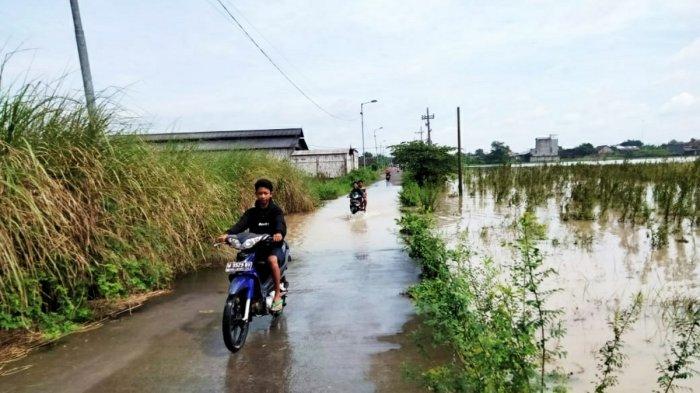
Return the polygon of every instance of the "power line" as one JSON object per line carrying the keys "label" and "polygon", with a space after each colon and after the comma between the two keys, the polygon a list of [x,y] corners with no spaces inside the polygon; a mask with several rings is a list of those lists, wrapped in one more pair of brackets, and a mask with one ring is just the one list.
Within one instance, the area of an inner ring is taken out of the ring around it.
{"label": "power line", "polygon": [[320,110],[330,116],[336,119],[346,121],[353,121],[353,119],[346,119],[339,117],[328,111],[315,101],[298,86],[273,60],[255,40],[222,2],[221,0],[216,0],[230,17],[247,37],[259,50],[265,57],[282,75],[292,86],[310,102]]}
{"label": "power line", "polygon": [[270,48],[277,52],[282,59],[297,72],[298,75],[301,76],[304,81],[308,83],[307,88],[309,84],[314,90],[318,90],[318,88],[310,78],[304,74],[304,72],[300,69],[285,56],[283,51],[278,48],[269,40],[265,36],[246,16],[240,9],[235,6],[231,0],[225,0],[228,5],[257,33],[260,38],[268,44]]}

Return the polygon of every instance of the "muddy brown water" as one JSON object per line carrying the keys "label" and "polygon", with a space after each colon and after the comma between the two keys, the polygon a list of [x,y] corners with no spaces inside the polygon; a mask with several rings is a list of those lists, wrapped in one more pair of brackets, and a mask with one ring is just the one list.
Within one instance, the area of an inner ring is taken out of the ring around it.
{"label": "muddy brown water", "polygon": [[[624,336],[624,352],[628,357],[614,392],[633,392],[650,391],[656,387],[657,363],[664,358],[670,343],[669,330],[661,317],[663,310],[659,303],[675,296],[700,296],[699,266],[700,258],[700,230],[686,227],[682,235],[671,236],[668,247],[657,250],[652,249],[647,227],[618,222],[614,217],[602,222],[564,222],[559,219],[558,208],[554,200],[546,206],[536,210],[539,221],[547,223],[549,240],[540,245],[546,256],[545,264],[558,270],[559,276],[548,283],[548,287],[563,289],[550,301],[552,306],[564,308],[564,322],[568,332],[560,344],[567,353],[567,357],[555,365],[570,376],[568,386],[574,392],[592,391],[597,369],[594,354],[613,334],[607,322],[617,305],[628,305],[635,292],[641,291],[645,299],[640,318],[630,333]],[[522,212],[520,208],[497,206],[490,194],[483,197],[465,195],[462,200],[457,197],[447,198],[438,213],[441,233],[444,238],[454,242],[459,232],[468,231],[468,241],[477,254],[474,258],[492,257],[498,265],[508,267],[517,256],[503,243],[515,240],[512,224]],[[700,377],[696,377],[681,385],[700,392]]]}
{"label": "muddy brown water", "polygon": [[204,270],[178,281],[173,294],[153,300],[132,316],[109,322],[100,328],[67,337],[52,347],[37,351],[0,371],[23,370],[0,378],[0,392],[141,392],[154,391],[177,392],[228,392],[247,391],[270,392],[352,392],[391,391],[400,386],[402,391],[416,390],[401,377],[404,356],[396,355],[409,342],[402,333],[412,321],[413,310],[409,300],[400,294],[417,279],[419,270],[401,249],[394,220],[399,217],[397,197],[399,186],[381,181],[369,187],[368,213],[350,216],[347,197],[332,201],[313,214],[288,217],[290,244],[294,258],[287,273],[290,284],[289,304],[282,316],[273,324],[270,317],[255,318],[244,348],[237,354],[230,354],[223,345],[221,334],[221,313],[226,295],[227,281],[222,269]]}

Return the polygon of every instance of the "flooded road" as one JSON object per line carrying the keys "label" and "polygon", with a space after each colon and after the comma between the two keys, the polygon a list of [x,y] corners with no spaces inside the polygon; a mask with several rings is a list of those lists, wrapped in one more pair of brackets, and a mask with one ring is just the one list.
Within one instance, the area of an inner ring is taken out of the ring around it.
{"label": "flooded road", "polygon": [[[624,337],[624,353],[628,356],[619,378],[619,384],[610,390],[616,392],[631,392],[650,391],[656,387],[657,363],[663,360],[672,338],[662,317],[664,310],[662,302],[686,296],[700,297],[700,230],[696,227],[687,232],[672,236],[667,247],[653,250],[646,226],[618,222],[614,216],[608,220],[588,221],[561,221],[556,201],[550,201],[549,205],[536,209],[538,220],[547,224],[548,240],[540,245],[545,257],[545,266],[557,269],[558,277],[548,280],[547,288],[562,288],[551,300],[550,305],[564,309],[563,319],[567,332],[560,344],[567,353],[566,358],[556,363],[569,377],[568,387],[574,392],[592,391],[597,372],[594,354],[613,334],[607,322],[616,307],[629,305],[634,294],[640,290],[644,298],[640,319]],[[509,267],[518,256],[505,243],[515,241],[513,223],[524,211],[520,208],[496,205],[493,196],[465,195],[460,205],[460,198],[447,198],[438,212],[441,232],[444,238],[454,241],[458,232],[468,230],[468,241],[476,253],[475,260],[491,256],[499,266]],[[679,384],[700,392],[700,376],[695,377]]]}
{"label": "flooded road", "polygon": [[369,188],[368,213],[350,217],[347,197],[332,201],[313,214],[287,217],[293,258],[288,271],[290,286],[289,303],[283,315],[272,326],[270,317],[255,318],[244,348],[232,356],[224,347],[221,336],[221,312],[226,295],[227,281],[222,269],[204,270],[178,281],[173,295],[156,298],[132,316],[109,322],[100,328],[67,337],[51,348],[40,350],[9,366],[22,371],[0,378],[0,392],[125,392],[129,391],[214,392],[256,391],[265,392],[357,392],[386,391],[403,384],[401,373],[402,357],[386,355],[399,348],[402,329],[413,317],[412,305],[401,293],[417,279],[418,269],[401,249],[394,220],[399,217],[397,197],[399,186],[380,181]]}

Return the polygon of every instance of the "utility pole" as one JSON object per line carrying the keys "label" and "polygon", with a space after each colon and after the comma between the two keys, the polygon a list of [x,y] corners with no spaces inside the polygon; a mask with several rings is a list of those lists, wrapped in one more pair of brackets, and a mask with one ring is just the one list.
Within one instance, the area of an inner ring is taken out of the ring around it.
{"label": "utility pole", "polygon": [[78,2],[78,0],[70,0],[70,4],[72,12],[76,41],[81,69],[87,107],[90,114],[94,113],[95,96],[94,93],[90,68],[85,39],[85,37],[82,26]]}
{"label": "utility pole", "polygon": [[414,133],[416,134],[420,134],[420,141],[423,142],[423,134],[422,126],[420,127],[420,131]]}
{"label": "utility pole", "polygon": [[365,104],[375,103],[378,102],[376,99],[370,101],[364,102],[361,103],[361,119],[362,141],[362,167],[364,168],[366,165],[365,149],[364,136],[364,110],[363,108]]}
{"label": "utility pole", "polygon": [[379,152],[377,148],[377,142],[376,135],[376,131],[379,130],[383,129],[383,127],[380,127],[376,129],[375,128],[373,132],[374,136],[375,151],[375,155],[378,157],[379,156]]}
{"label": "utility pole", "polygon": [[458,149],[457,153],[458,163],[458,193],[461,199],[463,192],[463,185],[462,162],[461,155],[462,157],[461,148],[461,130],[460,111],[460,107],[457,107],[457,131]]}
{"label": "utility pole", "polygon": [[431,135],[430,119],[434,119],[434,114],[430,115],[429,108],[426,108],[426,115],[422,116],[421,117],[422,120],[426,120],[427,132],[428,133],[427,142],[428,144],[432,144]]}

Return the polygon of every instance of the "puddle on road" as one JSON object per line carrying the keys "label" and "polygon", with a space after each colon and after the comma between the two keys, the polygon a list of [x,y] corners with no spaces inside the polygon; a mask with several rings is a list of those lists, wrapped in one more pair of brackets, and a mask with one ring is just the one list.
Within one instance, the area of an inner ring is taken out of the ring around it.
{"label": "puddle on road", "polygon": [[[536,211],[539,220],[548,225],[548,241],[542,243],[541,248],[546,255],[545,264],[557,269],[559,274],[554,286],[564,289],[552,299],[552,305],[565,309],[566,336],[561,343],[568,356],[558,364],[571,374],[569,386],[575,392],[592,390],[596,372],[594,354],[613,334],[606,322],[616,306],[629,304],[634,294],[640,290],[645,298],[640,319],[634,326],[634,330],[624,336],[624,351],[628,358],[615,391],[648,391],[657,384],[657,362],[663,359],[668,346],[668,332],[662,320],[659,302],[674,296],[700,296],[698,273],[700,231],[695,229],[686,234],[687,243],[675,241],[671,236],[668,247],[653,251],[646,227],[617,222],[614,218],[603,222],[561,222],[555,202],[551,201],[549,205]],[[515,240],[512,225],[522,210],[495,205],[493,197],[464,196],[461,205],[459,198],[447,198],[438,212],[440,229],[444,237],[453,244],[459,231],[468,230],[468,240],[477,254],[474,258],[489,256],[504,267],[518,257],[503,243]],[[700,378],[696,376],[684,385],[700,390]]]}

